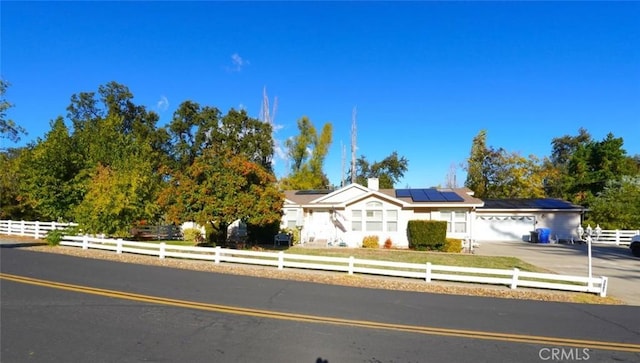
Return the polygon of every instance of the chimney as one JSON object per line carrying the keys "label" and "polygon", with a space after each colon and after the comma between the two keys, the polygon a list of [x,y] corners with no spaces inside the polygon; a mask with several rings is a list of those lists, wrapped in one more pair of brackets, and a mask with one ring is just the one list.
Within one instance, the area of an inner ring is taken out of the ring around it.
{"label": "chimney", "polygon": [[370,189],[377,191],[379,190],[379,179],[377,178],[368,178],[367,181],[367,187]]}

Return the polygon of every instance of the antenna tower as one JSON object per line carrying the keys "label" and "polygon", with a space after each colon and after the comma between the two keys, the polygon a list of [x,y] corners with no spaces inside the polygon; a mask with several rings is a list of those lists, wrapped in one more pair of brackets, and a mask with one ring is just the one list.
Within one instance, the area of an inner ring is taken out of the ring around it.
{"label": "antenna tower", "polygon": [[356,144],[357,132],[356,121],[357,109],[354,105],[352,112],[351,140],[351,171],[350,169],[351,177],[351,183],[356,183],[356,152],[357,148]]}

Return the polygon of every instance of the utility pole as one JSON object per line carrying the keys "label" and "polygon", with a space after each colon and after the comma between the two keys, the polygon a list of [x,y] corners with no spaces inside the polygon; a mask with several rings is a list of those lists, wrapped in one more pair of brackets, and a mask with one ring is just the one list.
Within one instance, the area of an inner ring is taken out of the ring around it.
{"label": "utility pole", "polygon": [[346,147],[341,140],[341,149],[342,153],[341,164],[341,187],[344,187],[346,184],[345,172],[346,156]]}
{"label": "utility pole", "polygon": [[354,106],[352,113],[351,141],[351,183],[355,183],[356,179],[356,153],[357,147],[356,143],[357,135],[356,118],[357,112],[357,108]]}

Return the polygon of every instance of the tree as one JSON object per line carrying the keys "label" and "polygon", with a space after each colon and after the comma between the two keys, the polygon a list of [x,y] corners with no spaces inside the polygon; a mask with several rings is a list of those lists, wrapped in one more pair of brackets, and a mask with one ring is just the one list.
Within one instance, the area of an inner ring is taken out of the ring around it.
{"label": "tree", "polygon": [[22,162],[23,156],[28,150],[25,148],[10,148],[0,152],[0,170],[3,170],[0,174],[0,219],[23,220],[32,220],[37,219],[33,210],[25,201],[21,194],[21,180],[20,176],[24,163]]}
{"label": "tree", "polygon": [[20,126],[16,124],[13,120],[6,118],[6,111],[10,108],[14,106],[5,99],[5,95],[6,91],[10,84],[4,80],[0,78],[0,139],[6,138],[11,141],[16,142],[20,140],[20,134],[26,134],[26,130]]}
{"label": "tree", "polygon": [[468,173],[465,186],[473,190],[477,198],[537,198],[545,196],[544,185],[544,178],[551,173],[544,168],[538,158],[533,155],[526,158],[517,153],[511,153],[502,148],[497,149],[486,146],[486,131],[482,129],[473,141],[467,167]]}
{"label": "tree", "polygon": [[157,220],[159,210],[158,206],[154,203],[159,186],[149,160],[135,156],[126,160],[124,165],[117,165],[107,166],[100,164],[94,169],[87,191],[82,201],[75,210],[75,219],[88,233],[102,233],[118,236],[128,236],[131,228],[136,222],[143,220]]}
{"label": "tree", "polygon": [[634,177],[626,176],[618,180],[612,180],[608,181],[605,187],[593,202],[587,215],[590,222],[594,224],[598,224],[605,229],[640,229],[640,177]]}
{"label": "tree", "polygon": [[474,191],[476,197],[481,198],[486,197],[489,182],[488,177],[489,171],[487,167],[487,160],[490,155],[490,151],[486,144],[486,130],[482,130],[473,138],[470,155],[467,162],[467,177],[465,182],[465,186]]}
{"label": "tree", "polygon": [[319,136],[314,126],[310,120],[306,116],[298,120],[298,126],[299,134],[293,138],[286,140],[285,145],[288,151],[288,156],[292,159],[291,172],[287,177],[281,179],[280,184],[283,189],[329,189],[330,183],[323,169],[324,161],[328,152],[329,147],[332,142],[332,124],[326,123],[323,127]]}
{"label": "tree", "polygon": [[168,127],[171,142],[169,152],[172,162],[166,174],[167,186],[160,195],[160,203],[166,210],[168,219],[175,222],[192,220],[204,225],[209,225],[218,231],[217,240],[223,242],[226,238],[226,226],[239,219],[254,225],[279,221],[283,198],[277,191],[271,163],[274,152],[271,125],[248,116],[245,110],[237,111],[232,109],[223,117],[216,108],[202,107],[196,103],[188,101],[180,105]]}
{"label": "tree", "polygon": [[47,220],[70,220],[72,216],[72,210],[82,199],[81,189],[77,184],[77,178],[82,168],[82,155],[78,153],[74,141],[70,136],[69,131],[62,118],[58,117],[51,124],[51,130],[41,139],[24,150],[21,160],[20,177],[20,193],[22,198],[36,213],[38,217]]}
{"label": "tree", "polygon": [[187,220],[192,220],[202,225],[210,224],[217,232],[218,242],[225,241],[227,228],[231,223],[238,219],[254,225],[270,224],[280,220],[284,197],[275,185],[275,178],[272,173],[243,155],[234,154],[227,150],[220,154],[212,147],[208,147],[202,154],[195,158],[194,163],[188,167],[184,173],[176,174],[170,183],[170,187],[163,192],[164,203],[167,207],[169,219],[176,222]]}
{"label": "tree", "polygon": [[357,159],[356,164],[357,175],[356,178],[356,182],[362,185],[366,185],[368,178],[379,178],[379,188],[384,189],[391,189],[404,175],[404,174],[408,169],[408,160],[404,157],[399,157],[397,151],[395,151],[379,162],[369,163],[364,155]]}

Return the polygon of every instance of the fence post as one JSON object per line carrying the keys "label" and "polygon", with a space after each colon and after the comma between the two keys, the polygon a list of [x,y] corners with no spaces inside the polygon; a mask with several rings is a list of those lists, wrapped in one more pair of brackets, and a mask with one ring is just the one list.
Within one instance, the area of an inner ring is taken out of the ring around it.
{"label": "fence post", "polygon": [[607,293],[608,282],[608,278],[604,276],[601,276],[601,280],[600,295],[602,297],[606,297]]}
{"label": "fence post", "polygon": [[215,255],[214,262],[215,264],[219,264],[220,262],[221,252],[221,248],[220,246],[216,246],[215,249]]}
{"label": "fence post", "polygon": [[116,242],[116,253],[118,254],[122,254],[123,242],[123,240],[121,239],[117,239]]}
{"label": "fence post", "polygon": [[425,281],[427,282],[431,282],[432,264],[429,262],[427,262],[426,265],[426,272]]}
{"label": "fence post", "polygon": [[519,274],[519,270],[518,268],[514,268],[513,271],[512,281],[511,285],[511,289],[516,289],[517,287],[518,280]]}
{"label": "fence post", "polygon": [[161,242],[160,245],[159,253],[159,257],[160,259],[164,259],[165,257],[165,253],[166,253],[165,249],[166,245],[165,242]]}
{"label": "fence post", "polygon": [[283,251],[279,251],[278,254],[278,270],[283,270],[284,268],[284,253]]}
{"label": "fence post", "polygon": [[25,234],[25,224],[24,220],[21,220],[20,225],[20,233],[18,233],[22,236],[26,235]]}
{"label": "fence post", "polygon": [[39,229],[39,221],[35,221],[35,226],[34,237],[35,239],[39,239],[40,238]]}
{"label": "fence post", "polygon": [[88,249],[88,237],[89,239],[88,235],[85,234],[83,237],[83,240],[82,249]]}
{"label": "fence post", "polygon": [[616,230],[615,237],[615,242],[618,247],[620,243],[620,230]]}
{"label": "fence post", "polygon": [[349,262],[348,273],[349,275],[353,275],[354,269],[354,257],[352,256],[349,257]]}

